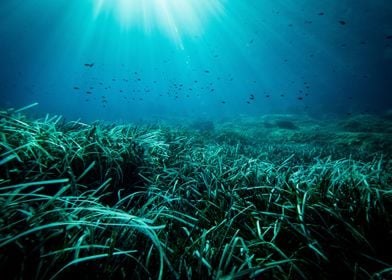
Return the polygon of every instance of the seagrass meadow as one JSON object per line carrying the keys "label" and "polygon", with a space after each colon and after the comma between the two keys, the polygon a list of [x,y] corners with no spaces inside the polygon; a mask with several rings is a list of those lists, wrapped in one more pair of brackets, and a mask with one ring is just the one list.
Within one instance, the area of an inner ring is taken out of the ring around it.
{"label": "seagrass meadow", "polygon": [[0,0],[0,280],[7,280],[288,280],[392,280],[392,0],[4,0]]}
{"label": "seagrass meadow", "polygon": [[67,279],[76,275],[81,279],[335,279],[389,279],[392,275],[392,214],[392,129],[391,119],[367,115],[353,116],[334,122],[293,115],[267,115],[258,118],[242,117],[233,122],[210,123],[202,122],[185,123],[181,125],[157,124],[142,125],[71,121],[65,122],[61,116],[27,117],[24,109],[3,109],[0,114],[0,271],[10,279]]}

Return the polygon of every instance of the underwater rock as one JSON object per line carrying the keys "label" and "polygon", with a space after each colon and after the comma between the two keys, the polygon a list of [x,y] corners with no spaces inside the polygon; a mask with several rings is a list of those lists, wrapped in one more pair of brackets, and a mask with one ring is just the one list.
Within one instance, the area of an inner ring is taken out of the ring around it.
{"label": "underwater rock", "polygon": [[388,118],[388,114],[386,114],[383,119],[375,116],[367,115],[354,115],[349,118],[345,120],[340,122],[338,125],[346,131],[349,132],[357,132],[378,133],[392,133],[392,130],[390,120],[392,119],[392,115],[390,113],[390,118]]}
{"label": "underwater rock", "polygon": [[385,119],[390,120],[392,121],[392,109],[391,109],[387,111],[381,116]]}
{"label": "underwater rock", "polygon": [[197,120],[191,124],[191,128],[198,130],[202,132],[212,132],[214,129],[214,123],[212,121],[206,120]]}
{"label": "underwater rock", "polygon": [[275,123],[278,128],[284,129],[288,129],[293,130],[298,129],[298,128],[292,121],[284,120],[279,120],[275,121]]}

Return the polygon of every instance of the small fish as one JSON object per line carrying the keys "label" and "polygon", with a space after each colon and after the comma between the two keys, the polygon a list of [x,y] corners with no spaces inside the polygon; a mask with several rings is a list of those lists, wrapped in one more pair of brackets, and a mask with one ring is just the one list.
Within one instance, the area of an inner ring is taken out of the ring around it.
{"label": "small fish", "polygon": [[390,40],[392,39],[392,35],[389,35],[384,38]]}
{"label": "small fish", "polygon": [[303,100],[303,98],[304,97],[300,96],[296,98],[299,100]]}
{"label": "small fish", "polygon": [[81,88],[75,86],[74,88],[73,86],[73,89],[78,90]]}
{"label": "small fish", "polygon": [[222,104],[226,104],[226,101],[221,101]]}
{"label": "small fish", "polygon": [[255,41],[253,39],[249,41],[248,44],[251,44]]}
{"label": "small fish", "polygon": [[326,14],[323,12],[318,13],[319,16],[322,16]]}
{"label": "small fish", "polygon": [[208,70],[203,71],[206,73],[210,73],[210,71]]}
{"label": "small fish", "polygon": [[346,25],[346,22],[342,20],[341,20],[338,22],[342,25]]}
{"label": "small fish", "polygon": [[85,63],[84,66],[89,67],[90,67],[90,68],[94,66],[94,63],[89,63],[91,64]]}

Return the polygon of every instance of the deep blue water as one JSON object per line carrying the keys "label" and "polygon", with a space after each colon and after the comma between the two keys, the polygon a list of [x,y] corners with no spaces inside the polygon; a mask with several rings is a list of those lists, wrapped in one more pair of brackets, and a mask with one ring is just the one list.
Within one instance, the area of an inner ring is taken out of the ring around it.
{"label": "deep blue water", "polygon": [[202,118],[221,119],[245,114],[254,115],[273,113],[306,113],[314,116],[376,113],[381,114],[392,109],[392,0],[382,0],[201,0],[1,0],[0,5],[0,107],[4,108],[24,106],[38,101],[34,113],[63,115],[68,119],[123,121],[131,121],[143,119]]}

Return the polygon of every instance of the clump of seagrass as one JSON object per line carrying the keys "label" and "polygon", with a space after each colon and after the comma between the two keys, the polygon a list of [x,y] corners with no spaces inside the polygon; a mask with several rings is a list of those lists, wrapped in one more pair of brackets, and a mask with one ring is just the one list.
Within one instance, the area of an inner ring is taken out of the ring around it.
{"label": "clump of seagrass", "polygon": [[[337,276],[336,271],[348,277],[376,277],[378,272],[388,268],[391,258],[383,256],[382,249],[392,235],[386,230],[382,230],[381,225],[391,226],[390,213],[391,198],[388,194],[388,183],[392,178],[390,173],[386,172],[391,166],[391,162],[379,158],[366,164],[350,160],[333,161],[329,158],[320,159],[308,166],[298,165],[294,155],[280,163],[269,163],[254,159],[247,158],[238,153],[237,147],[209,145],[196,147],[188,144],[184,146],[183,157],[172,163],[168,162],[162,170],[156,169],[151,173],[160,175],[152,183],[151,196],[165,194],[161,201],[170,201],[170,207],[184,213],[195,213],[198,221],[195,227],[180,226],[171,228],[176,234],[170,237],[170,243],[179,244],[185,251],[175,258],[180,275],[186,275],[190,270],[204,279],[212,277],[226,277],[235,278],[264,276],[273,279],[312,279],[321,275],[322,280]],[[375,226],[380,235],[375,239],[371,230],[371,226]],[[356,265],[360,268],[355,271],[351,269]]]}
{"label": "clump of seagrass", "polygon": [[[92,190],[105,182],[110,183],[112,187],[123,185],[131,188],[140,182],[137,169],[139,165],[144,165],[145,155],[149,148],[145,142],[151,134],[137,127],[123,126],[107,127],[98,123],[90,125],[79,122],[62,123],[60,117],[54,116],[39,120],[29,120],[18,114],[12,113],[2,114],[1,125],[2,140],[0,161],[3,167],[0,173],[2,179],[7,180],[9,184],[15,184],[61,178],[68,178],[72,187],[70,190],[73,195],[77,195],[88,189]],[[107,203],[114,203],[116,198],[107,199]]]}

